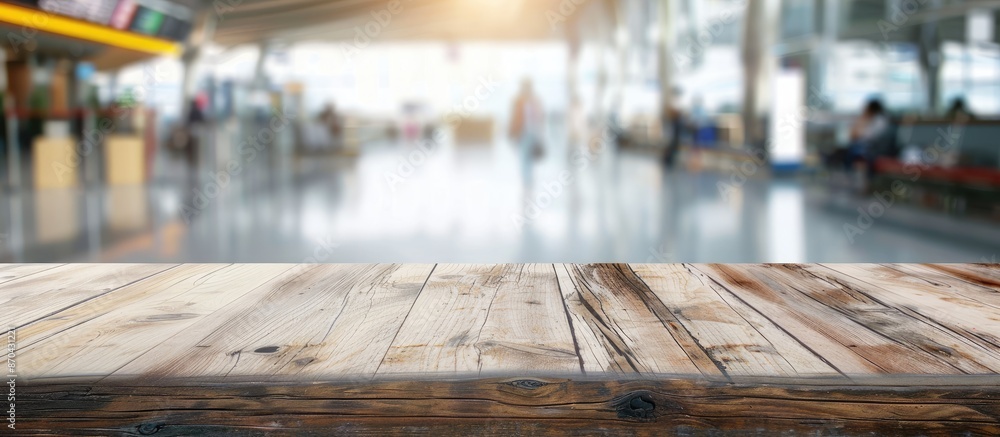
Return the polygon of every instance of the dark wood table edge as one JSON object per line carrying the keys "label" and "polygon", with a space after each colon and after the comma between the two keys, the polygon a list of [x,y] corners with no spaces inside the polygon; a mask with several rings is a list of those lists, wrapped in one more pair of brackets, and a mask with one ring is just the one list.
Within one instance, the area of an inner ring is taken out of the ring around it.
{"label": "dark wood table edge", "polygon": [[1000,375],[869,375],[854,377],[733,377],[725,379],[686,375],[508,375],[397,375],[374,378],[237,377],[233,378],[169,378],[139,377],[38,379],[18,382],[18,431],[28,434],[125,435],[290,435],[342,433],[370,435],[452,434],[523,435],[578,433],[622,433],[642,435],[770,435],[777,432],[792,435],[911,435],[1000,435]]}

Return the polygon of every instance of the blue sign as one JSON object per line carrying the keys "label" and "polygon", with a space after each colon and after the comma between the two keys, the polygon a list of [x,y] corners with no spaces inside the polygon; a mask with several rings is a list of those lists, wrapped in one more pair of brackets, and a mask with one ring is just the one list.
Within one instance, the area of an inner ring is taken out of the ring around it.
{"label": "blue sign", "polygon": [[81,81],[88,81],[94,76],[95,72],[95,68],[93,64],[88,62],[79,62],[76,66],[75,74],[77,79]]}

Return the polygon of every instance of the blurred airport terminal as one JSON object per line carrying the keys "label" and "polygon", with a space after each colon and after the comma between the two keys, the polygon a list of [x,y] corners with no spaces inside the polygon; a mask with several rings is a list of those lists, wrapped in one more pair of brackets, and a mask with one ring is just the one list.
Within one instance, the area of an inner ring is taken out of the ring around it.
{"label": "blurred airport terminal", "polygon": [[1000,1],[900,0],[36,0],[0,2],[0,95],[4,110],[0,139],[0,262],[997,262],[1000,236]]}

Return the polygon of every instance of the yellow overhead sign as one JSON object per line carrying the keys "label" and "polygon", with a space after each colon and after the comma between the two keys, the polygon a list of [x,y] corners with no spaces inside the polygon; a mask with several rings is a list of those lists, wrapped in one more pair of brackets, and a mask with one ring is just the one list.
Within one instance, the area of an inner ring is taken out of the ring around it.
{"label": "yellow overhead sign", "polygon": [[26,30],[35,29],[49,33],[144,53],[170,55],[179,55],[181,50],[179,44],[171,41],[139,34],[62,16],[41,10],[27,8],[0,2],[0,21],[16,26],[22,27]]}

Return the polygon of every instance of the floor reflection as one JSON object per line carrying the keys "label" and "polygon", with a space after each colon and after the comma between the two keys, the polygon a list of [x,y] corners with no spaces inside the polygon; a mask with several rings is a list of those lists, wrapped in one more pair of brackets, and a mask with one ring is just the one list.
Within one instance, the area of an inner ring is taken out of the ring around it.
{"label": "floor reflection", "polygon": [[[373,144],[358,157],[311,157],[296,159],[260,159],[199,206],[195,214],[185,214],[211,178],[189,178],[185,172],[167,172],[150,185],[31,192],[11,195],[0,206],[3,243],[0,247],[0,262],[119,261],[150,262],[452,262],[547,261],[570,262],[774,262],[977,261],[998,249],[981,242],[934,236],[886,222],[877,224],[852,244],[843,236],[842,225],[853,218],[850,212],[816,205],[810,184],[794,180],[751,178],[723,193],[719,185],[731,179],[722,172],[664,171],[656,157],[636,152],[599,152],[584,166],[576,166],[565,151],[552,151],[535,167],[535,186],[527,193],[521,185],[517,156],[507,143],[485,148],[442,145],[419,162],[408,162],[414,145]],[[401,172],[402,163],[413,169]]]}

